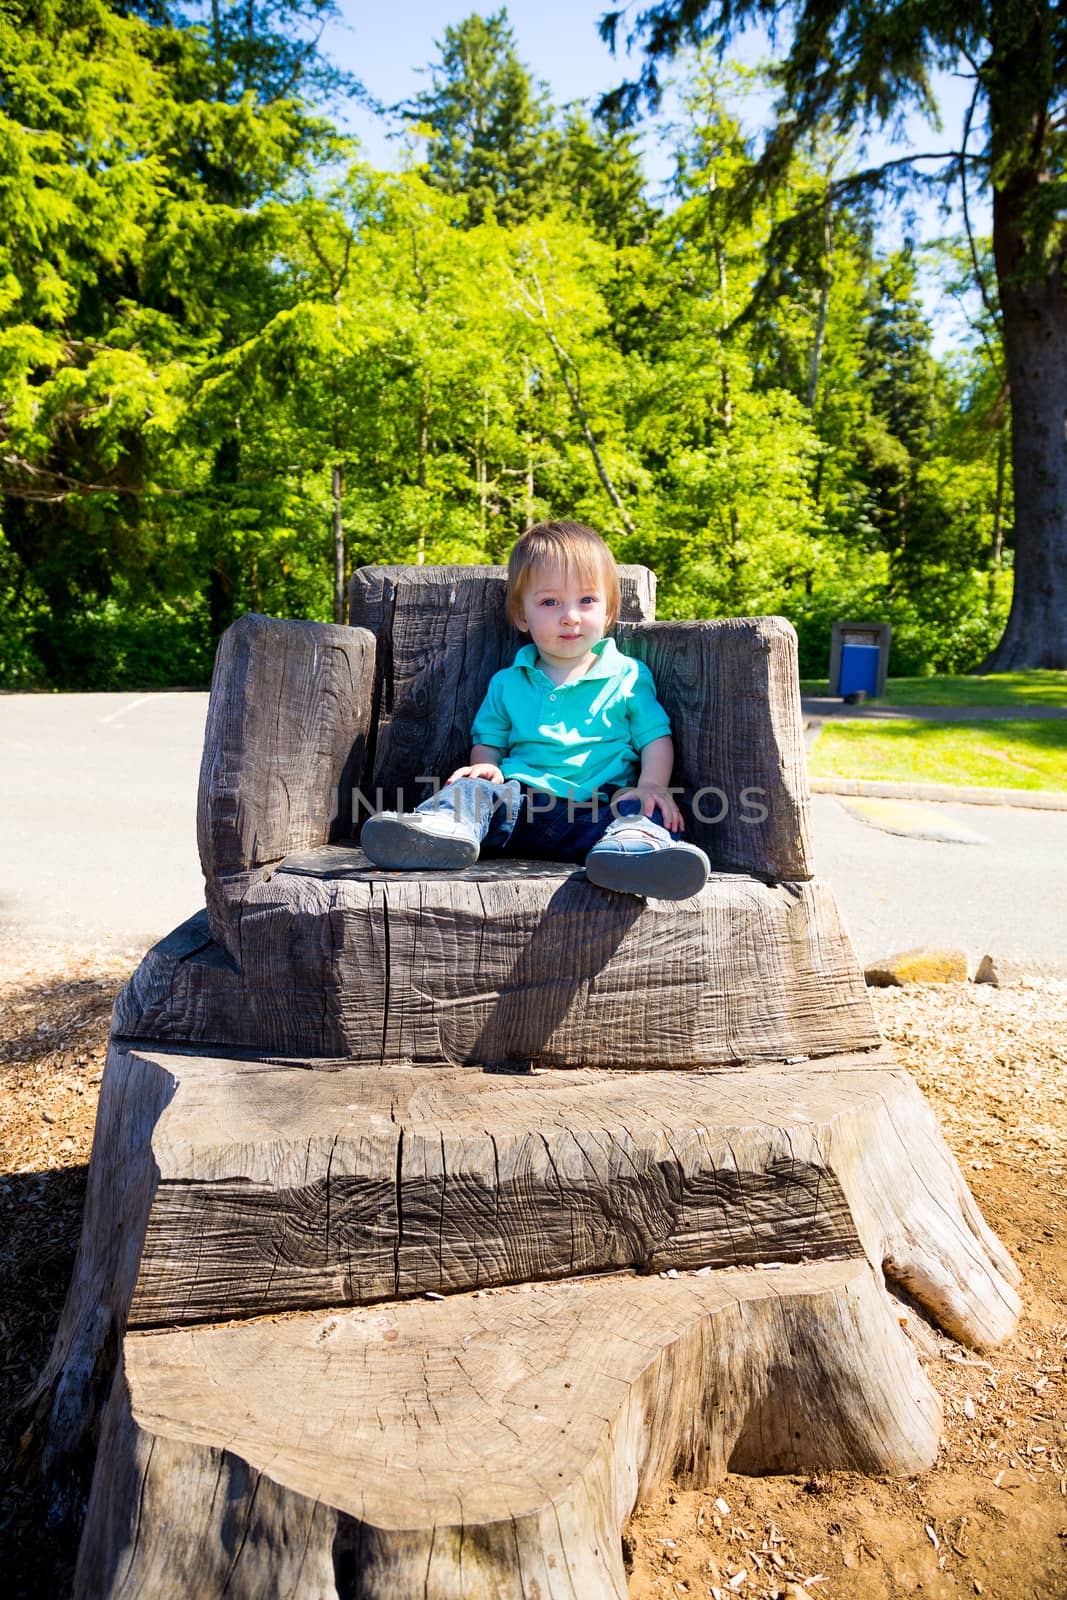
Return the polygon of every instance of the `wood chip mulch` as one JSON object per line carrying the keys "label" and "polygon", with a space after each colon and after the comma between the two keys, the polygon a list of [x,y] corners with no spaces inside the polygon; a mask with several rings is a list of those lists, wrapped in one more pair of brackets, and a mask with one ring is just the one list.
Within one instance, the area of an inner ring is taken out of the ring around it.
{"label": "wood chip mulch", "polygon": [[[1067,1580],[1067,983],[1047,981],[1011,986],[942,985],[873,992],[881,1027],[930,1100],[985,1216],[1024,1267],[1026,1314],[1015,1338],[988,1356],[979,1357],[924,1327],[915,1329],[919,1350],[946,1406],[943,1448],[934,1470],[911,1481],[848,1474],[755,1480],[732,1476],[706,1490],[674,1487],[656,1497],[632,1519],[625,1537],[632,1600],[690,1596],[720,1600],[736,1595],[772,1600],[891,1600],[979,1595],[994,1600],[1064,1600]],[[140,951],[9,942],[0,946],[0,1404],[7,1418],[47,1357],[72,1267],[112,1000]],[[15,1477],[16,1438],[0,1439],[0,1565],[11,1600],[58,1599],[69,1591],[72,1549],[62,1530],[44,1526],[45,1509]]]}

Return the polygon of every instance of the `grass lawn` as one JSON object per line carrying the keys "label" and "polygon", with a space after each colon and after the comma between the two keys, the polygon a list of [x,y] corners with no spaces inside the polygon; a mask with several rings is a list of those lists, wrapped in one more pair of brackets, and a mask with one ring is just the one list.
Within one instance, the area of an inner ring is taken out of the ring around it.
{"label": "grass lawn", "polygon": [[[1022,707],[1067,706],[1067,671],[1030,670],[981,676],[937,676],[913,678],[888,678],[885,693],[876,703],[886,705],[947,706],[1016,705]],[[828,679],[801,679],[801,694],[826,697],[829,693]]]}
{"label": "grass lawn", "polygon": [[811,776],[953,784],[1067,792],[1067,721],[975,721],[957,724],[902,719],[898,721],[827,723],[807,758]]}

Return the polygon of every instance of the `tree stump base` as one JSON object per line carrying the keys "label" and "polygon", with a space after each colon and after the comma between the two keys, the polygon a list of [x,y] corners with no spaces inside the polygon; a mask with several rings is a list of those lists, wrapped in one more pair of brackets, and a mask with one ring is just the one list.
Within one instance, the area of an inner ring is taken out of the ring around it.
{"label": "tree stump base", "polygon": [[728,1469],[759,1474],[843,1467],[889,1474],[920,1470],[936,1455],[941,1409],[871,1268],[863,1259],[762,1272],[729,1270],[671,1280],[630,1278],[535,1286],[193,1330],[127,1335],[102,1440],[75,1588],[83,1597],[352,1596],[375,1600],[542,1596],[542,1600],[624,1600],[627,1591],[620,1534],[637,1500],[676,1473],[700,1485]]}
{"label": "tree stump base", "polygon": [[724,1469],[913,1471],[934,1459],[938,1405],[917,1364],[890,1289],[905,1294],[954,1337],[981,1348],[1007,1337],[1019,1312],[1014,1264],[986,1226],[919,1090],[886,1049],[808,1062],[689,1073],[553,1070],[511,1076],[464,1068],[391,1068],[205,1057],[113,1043],[105,1069],[79,1258],[55,1349],[36,1392],[46,1470],[60,1479],[95,1435],[111,1383],[78,1573],[83,1596],[477,1595],[598,1596],[624,1593],[618,1533],[639,1495],[674,1471],[706,1483]]}

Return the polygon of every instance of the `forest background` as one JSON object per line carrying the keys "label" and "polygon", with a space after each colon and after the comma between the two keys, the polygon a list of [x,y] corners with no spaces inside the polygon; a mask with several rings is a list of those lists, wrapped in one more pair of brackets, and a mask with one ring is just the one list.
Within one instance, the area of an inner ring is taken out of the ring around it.
{"label": "forest background", "polygon": [[[675,180],[662,200],[650,198],[633,129],[587,105],[556,106],[527,70],[505,12],[471,16],[446,30],[416,99],[390,113],[405,148],[399,172],[375,171],[338,130],[345,102],[365,91],[323,56],[316,41],[333,8],[313,0],[0,1],[0,688],[89,689],[203,685],[220,632],[242,612],[341,619],[346,573],[366,562],[499,562],[522,527],[544,516],[574,516],[602,530],[619,558],[657,571],[661,617],[784,613],[798,629],[803,674],[825,673],[831,620],[856,616],[892,622],[894,674],[969,670],[997,644],[1011,603],[1012,514],[1009,413],[990,248],[960,206],[959,169],[931,169],[961,225],[921,251],[855,175],[857,150],[825,123],[796,145],[772,193],[753,184],[760,143],[743,132],[745,94],[766,95],[767,74],[720,60],[711,44],[680,56],[669,140]],[[958,306],[959,347],[937,350],[919,287],[922,267]]]}

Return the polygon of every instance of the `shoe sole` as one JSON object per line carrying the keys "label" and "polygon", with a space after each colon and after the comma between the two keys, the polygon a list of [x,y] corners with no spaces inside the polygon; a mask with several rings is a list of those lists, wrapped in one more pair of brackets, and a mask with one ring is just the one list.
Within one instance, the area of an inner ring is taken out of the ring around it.
{"label": "shoe sole", "polygon": [[676,845],[672,848],[631,854],[618,851],[593,852],[586,860],[585,869],[590,882],[604,889],[657,899],[678,900],[689,898],[699,893],[707,881],[708,867],[704,854],[694,846]]}
{"label": "shoe sole", "polygon": [[454,870],[472,865],[478,859],[479,847],[473,840],[460,837],[453,838],[425,832],[401,819],[371,818],[365,824],[360,837],[360,846],[374,865],[386,870]]}

